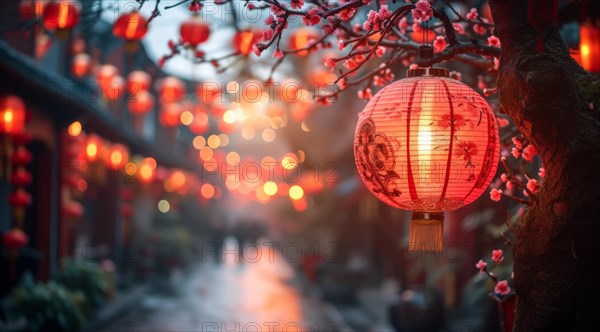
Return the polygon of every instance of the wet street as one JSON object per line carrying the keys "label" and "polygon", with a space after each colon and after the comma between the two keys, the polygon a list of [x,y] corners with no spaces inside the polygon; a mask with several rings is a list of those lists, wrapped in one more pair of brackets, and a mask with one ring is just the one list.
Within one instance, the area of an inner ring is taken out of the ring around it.
{"label": "wet street", "polygon": [[335,324],[328,322],[323,313],[325,305],[316,297],[308,295],[300,289],[292,268],[278,252],[262,247],[261,258],[256,262],[239,263],[234,255],[229,253],[219,265],[213,261],[201,264],[191,271],[184,274],[177,274],[172,277],[169,288],[149,296],[126,316],[119,319],[118,326],[112,328],[117,331],[164,332],[203,331],[278,331],[340,331]]}

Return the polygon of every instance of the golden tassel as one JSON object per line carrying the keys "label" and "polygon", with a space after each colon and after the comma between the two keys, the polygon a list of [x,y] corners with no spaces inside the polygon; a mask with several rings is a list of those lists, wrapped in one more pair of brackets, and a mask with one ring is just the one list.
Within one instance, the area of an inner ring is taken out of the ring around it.
{"label": "golden tassel", "polygon": [[441,252],[443,245],[443,213],[413,213],[412,220],[410,226],[410,236],[409,251],[434,251]]}

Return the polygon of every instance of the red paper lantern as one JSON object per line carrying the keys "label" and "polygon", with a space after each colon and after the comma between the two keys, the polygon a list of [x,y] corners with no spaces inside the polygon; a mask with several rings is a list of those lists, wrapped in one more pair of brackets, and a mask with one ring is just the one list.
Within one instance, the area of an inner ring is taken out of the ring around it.
{"label": "red paper lantern", "polygon": [[84,209],[81,203],[80,203],[76,201],[69,201],[62,204],[61,208],[62,216],[69,219],[77,219],[82,217],[84,213]]}
{"label": "red paper lantern", "polygon": [[22,20],[29,20],[38,19],[42,17],[43,9],[44,11],[45,1],[37,0],[21,0],[19,7],[19,14]]}
{"label": "red paper lantern", "polygon": [[110,151],[106,160],[107,167],[116,170],[122,167],[128,162],[129,154],[127,149],[124,145],[120,144],[113,144],[110,149]]}
{"label": "red paper lantern", "polygon": [[4,246],[10,249],[20,249],[28,244],[29,238],[24,232],[17,228],[14,228],[9,231],[5,232],[2,237],[3,242]]}
{"label": "red paper lantern", "polygon": [[[289,48],[292,50],[302,49],[308,47],[313,43],[320,38],[319,34],[314,30],[310,28],[299,28],[291,35],[289,43]],[[306,56],[309,54],[309,50],[304,50],[294,53],[299,56]]]}
{"label": "red paper lantern", "polygon": [[130,41],[140,40],[145,36],[148,30],[147,19],[136,11],[124,14],[119,17],[115,23],[113,27],[113,34],[117,37]]}
{"label": "red paper lantern", "polygon": [[205,133],[209,128],[209,119],[208,115],[201,105],[197,105],[195,111],[194,118],[192,122],[189,126],[190,131],[195,134],[198,135]]}
{"label": "red paper lantern", "polygon": [[356,164],[360,175],[367,187],[377,198],[393,207],[414,211],[411,227],[410,250],[441,250],[443,235],[443,211],[458,209],[474,201],[486,190],[496,172],[499,155],[499,141],[497,123],[493,112],[485,100],[475,91],[459,81],[447,78],[447,69],[431,68],[409,69],[409,78],[397,81],[385,87],[372,98],[360,115],[356,130],[354,144]]}
{"label": "red paper lantern", "polygon": [[22,146],[16,148],[11,157],[11,161],[14,165],[21,166],[25,166],[31,163],[32,159],[32,154],[27,149]]}
{"label": "red paper lantern", "polygon": [[108,100],[113,101],[118,101],[124,93],[125,87],[125,80],[123,77],[116,75],[118,76],[113,76],[109,84],[104,86],[101,86],[103,94]]}
{"label": "red paper lantern", "polygon": [[147,73],[143,71],[138,70],[130,73],[127,77],[127,84],[126,88],[128,93],[134,94],[140,91],[149,90],[151,85],[152,80],[151,76]]}
{"label": "red paper lantern", "polygon": [[582,67],[592,73],[600,73],[600,29],[590,24],[582,24],[580,27],[580,59]]}
{"label": "red paper lantern", "polygon": [[245,56],[249,54],[252,50],[253,45],[260,42],[262,38],[262,31],[258,30],[244,30],[236,33],[232,41],[233,45],[233,49]]}
{"label": "red paper lantern", "polygon": [[9,203],[12,207],[17,208],[23,208],[28,206],[31,205],[32,200],[31,196],[28,192],[21,188],[18,188],[18,189],[12,192],[9,196]]}
{"label": "red paper lantern", "polygon": [[101,90],[104,91],[108,90],[113,83],[115,77],[119,75],[119,69],[113,65],[107,64],[108,65],[103,65],[98,68],[96,72],[96,80]]}
{"label": "red paper lantern", "polygon": [[166,127],[177,127],[180,123],[180,116],[182,112],[181,107],[178,103],[167,103],[162,105],[160,112],[160,116],[159,119],[161,124]]}
{"label": "red paper lantern", "polygon": [[25,120],[26,116],[24,103],[21,98],[14,95],[7,95],[3,96],[0,96],[0,134],[6,134],[13,135],[22,132],[25,126]]}
{"label": "red paper lantern", "polygon": [[206,41],[209,37],[210,33],[210,29],[209,25],[203,22],[199,16],[193,16],[188,19],[181,24],[180,29],[180,35],[182,40],[190,46],[195,47],[200,44]]}
{"label": "red paper lantern", "polygon": [[185,95],[186,91],[185,85],[182,81],[175,77],[169,76],[157,81],[156,85],[161,101],[165,103],[170,103],[177,102]]}
{"label": "red paper lantern", "polygon": [[154,108],[155,104],[155,99],[153,95],[147,91],[143,90],[139,92],[132,95],[128,101],[128,108],[132,114],[137,114],[141,115],[145,114],[149,112]]}
{"label": "red paper lantern", "polygon": [[80,16],[80,3],[76,0],[59,0],[47,4],[44,8],[42,17],[44,27],[49,30],[60,30],[71,29],[79,22]]}
{"label": "red paper lantern", "polygon": [[14,186],[21,187],[25,187],[31,184],[32,180],[32,176],[30,172],[22,168],[18,168],[11,176],[11,182]]}
{"label": "red paper lantern", "polygon": [[90,72],[92,60],[89,55],[84,53],[80,53],[73,57],[72,68],[73,75],[78,78],[81,78],[85,76]]}

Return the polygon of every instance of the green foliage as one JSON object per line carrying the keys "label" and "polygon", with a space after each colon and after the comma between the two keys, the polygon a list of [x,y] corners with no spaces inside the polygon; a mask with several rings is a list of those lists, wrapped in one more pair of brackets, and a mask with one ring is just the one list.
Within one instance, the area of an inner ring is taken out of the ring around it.
{"label": "green foliage", "polygon": [[60,329],[64,331],[74,331],[80,329],[87,321],[81,309],[84,305],[85,299],[81,293],[68,291],[63,285],[53,282],[46,283],[48,284],[40,283],[20,286],[11,295],[10,299],[13,303],[11,312],[15,317],[25,317],[30,331],[38,331],[43,328]]}
{"label": "green foliage", "polygon": [[103,304],[106,299],[110,284],[110,280],[108,274],[97,264],[84,261],[69,261],[63,268],[54,278],[56,282],[61,284],[68,289],[81,292],[86,300],[86,306],[85,311],[87,315],[91,315],[95,310]]}

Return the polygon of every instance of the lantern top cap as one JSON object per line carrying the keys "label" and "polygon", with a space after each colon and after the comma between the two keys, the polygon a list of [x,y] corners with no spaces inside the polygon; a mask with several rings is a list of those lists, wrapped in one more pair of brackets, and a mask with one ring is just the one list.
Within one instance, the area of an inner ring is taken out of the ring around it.
{"label": "lantern top cap", "polygon": [[407,72],[407,77],[420,77],[424,76],[441,77],[449,77],[449,70],[445,68],[427,67],[418,67],[420,68],[409,69]]}

